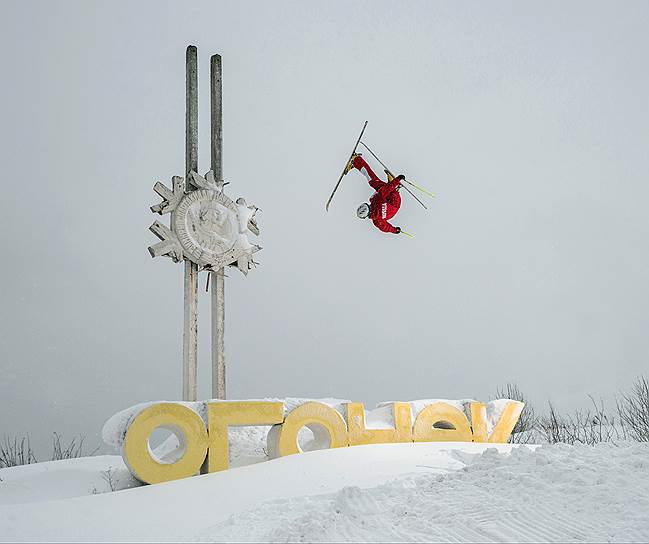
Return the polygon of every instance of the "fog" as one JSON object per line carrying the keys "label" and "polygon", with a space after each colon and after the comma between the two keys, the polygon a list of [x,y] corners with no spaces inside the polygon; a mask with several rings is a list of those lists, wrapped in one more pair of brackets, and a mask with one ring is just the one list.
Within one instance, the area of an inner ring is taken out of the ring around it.
{"label": "fog", "polygon": [[[52,432],[85,435],[89,446],[99,446],[101,426],[112,413],[142,401],[181,398],[183,267],[164,258],[152,259],[146,248],[158,240],[147,229],[156,218],[147,208],[160,200],[151,187],[184,173],[184,66],[186,45],[199,47],[200,172],[209,170],[209,55],[223,56],[224,172],[230,197],[242,196],[262,208],[259,266],[246,277],[231,269],[226,280],[226,354],[229,397],[330,396],[365,401],[471,397],[486,401],[498,387],[514,381],[539,407],[549,399],[565,410],[586,404],[588,394],[609,398],[648,368],[648,170],[649,78],[647,67],[649,4],[645,2],[158,2],[3,2],[0,24],[0,155],[4,177],[0,206],[0,306],[0,436],[28,435],[45,457]],[[413,238],[382,234],[354,214],[372,191],[357,171],[345,177],[328,213],[323,208],[365,119],[370,121],[364,139],[396,173],[402,173],[437,193],[425,210],[407,195],[393,223],[417,235]],[[200,275],[199,398],[210,398],[209,298]]]}

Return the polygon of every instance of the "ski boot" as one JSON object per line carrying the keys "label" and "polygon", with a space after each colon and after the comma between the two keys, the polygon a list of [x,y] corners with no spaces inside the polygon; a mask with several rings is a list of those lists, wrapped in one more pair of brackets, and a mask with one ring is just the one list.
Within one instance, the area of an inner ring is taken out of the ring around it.
{"label": "ski boot", "polygon": [[359,156],[361,156],[361,154],[355,153],[353,153],[351,157],[344,170],[344,175],[346,175],[350,170],[354,168],[354,159]]}

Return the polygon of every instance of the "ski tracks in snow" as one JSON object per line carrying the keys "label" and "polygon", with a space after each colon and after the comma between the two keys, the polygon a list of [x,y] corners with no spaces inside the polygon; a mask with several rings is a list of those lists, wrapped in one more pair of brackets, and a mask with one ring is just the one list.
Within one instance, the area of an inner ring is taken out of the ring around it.
{"label": "ski tracks in snow", "polygon": [[262,503],[252,510],[234,516],[197,536],[197,541],[315,542],[649,542],[649,444],[602,445],[592,446],[546,445],[535,450],[522,447],[512,450],[511,454],[499,454],[494,448],[477,455],[461,454],[465,468],[449,474],[423,474],[409,476],[372,488],[347,487],[334,494],[298,498]]}

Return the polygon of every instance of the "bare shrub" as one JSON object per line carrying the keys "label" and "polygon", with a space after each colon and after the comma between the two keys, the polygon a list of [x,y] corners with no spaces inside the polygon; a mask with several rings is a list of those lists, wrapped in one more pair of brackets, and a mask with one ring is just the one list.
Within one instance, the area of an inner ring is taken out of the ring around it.
{"label": "bare shrub", "polygon": [[542,440],[551,443],[584,444],[591,445],[603,442],[613,443],[623,440],[631,440],[639,442],[649,442],[649,379],[643,376],[637,379],[630,393],[624,393],[616,399],[616,410],[610,411],[606,409],[602,400],[597,401],[590,394],[591,407],[586,410],[577,410],[568,414],[559,414],[550,401],[547,414],[538,415],[519,389],[516,384],[510,384],[496,391],[496,397],[521,401],[526,405],[510,437],[509,442],[523,444]]}
{"label": "bare shrub", "polygon": [[[73,438],[67,445],[61,443],[61,437],[56,431],[53,435],[53,442],[51,459],[52,461],[59,460],[77,458],[83,456],[83,448],[85,437],[81,436]],[[91,456],[95,454],[99,449],[99,447],[89,454]]]}
{"label": "bare shrub", "polygon": [[640,442],[649,442],[649,380],[645,377],[641,375],[636,381],[630,394],[622,394],[622,397],[616,400],[618,415],[626,435],[631,439]]}
{"label": "bare shrub", "polygon": [[117,491],[127,489],[138,487],[145,485],[134,477],[127,471],[121,470],[111,465],[107,470],[100,471],[100,474],[105,483],[107,484],[108,490],[103,489],[99,490],[96,486],[93,487],[92,492],[94,494],[98,494]]}
{"label": "bare shrub", "polygon": [[[3,468],[30,464],[39,462],[38,461],[31,447],[29,437],[17,437],[9,438],[6,435],[0,444],[0,468]],[[68,444],[62,443],[61,435],[57,433],[53,433],[52,453],[50,457],[51,461],[76,458],[83,456],[84,436],[74,437]],[[91,456],[97,453],[99,446],[89,454]]]}
{"label": "bare shrub", "polygon": [[0,441],[0,468],[3,468],[35,463],[37,462],[30,444],[29,437],[23,437],[19,439],[17,436],[10,440],[6,435],[1,443]]}
{"label": "bare shrub", "polygon": [[539,426],[548,443],[586,444],[591,445],[603,442],[613,442],[626,439],[626,433],[614,416],[607,414],[602,400],[597,403],[593,397],[589,396],[593,409],[585,411],[577,410],[570,415],[561,415],[557,413],[552,403],[548,402],[550,412],[539,419]]}
{"label": "bare shrub", "polygon": [[116,491],[117,487],[117,483],[115,475],[115,470],[112,466],[109,469],[101,472],[102,479],[106,482],[109,487],[110,491]]}
{"label": "bare shrub", "polygon": [[510,436],[509,441],[511,443],[527,444],[535,441],[536,431],[538,423],[538,418],[534,408],[521,391],[516,384],[509,383],[503,388],[496,389],[496,398],[504,398],[523,402],[525,406]]}

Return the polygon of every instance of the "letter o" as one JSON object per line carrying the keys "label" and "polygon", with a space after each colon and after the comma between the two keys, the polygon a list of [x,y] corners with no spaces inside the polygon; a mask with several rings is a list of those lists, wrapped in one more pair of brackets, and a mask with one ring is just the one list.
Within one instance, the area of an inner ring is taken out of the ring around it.
{"label": "letter o", "polygon": [[280,456],[302,453],[298,439],[298,431],[305,426],[310,427],[317,439],[328,433],[330,448],[346,447],[348,443],[347,428],[344,420],[340,413],[333,408],[325,404],[317,402],[307,402],[292,410],[279,428],[279,432],[269,436],[273,436],[276,443],[275,447],[270,448]]}
{"label": "letter o", "polygon": [[[413,432],[413,437],[415,442],[430,442],[445,441],[472,442],[473,436],[469,422],[464,413],[458,409],[446,403],[438,402],[426,406],[418,415],[415,422]],[[448,423],[454,427],[453,429],[443,428],[435,428],[434,425],[441,422]]]}
{"label": "letter o", "polygon": [[[208,443],[208,435],[204,422],[198,414],[189,408],[180,404],[170,403],[158,403],[145,409],[134,418],[127,430],[121,454],[130,471],[141,481],[150,484],[184,478],[198,473],[207,455]],[[174,433],[179,439],[182,453],[178,460],[169,464],[159,462],[152,454],[148,443],[151,433],[158,428],[164,428]]]}

